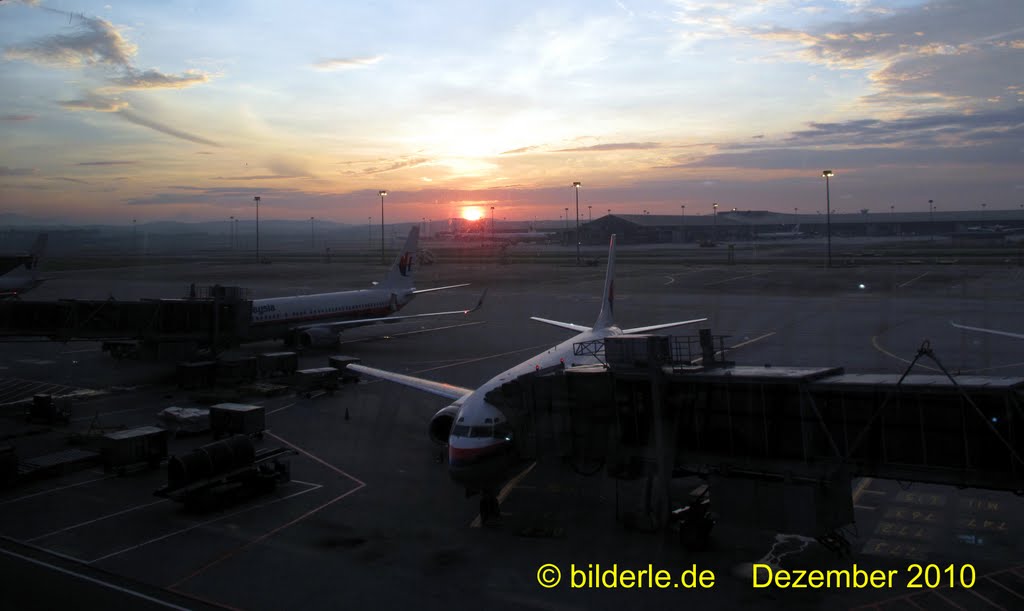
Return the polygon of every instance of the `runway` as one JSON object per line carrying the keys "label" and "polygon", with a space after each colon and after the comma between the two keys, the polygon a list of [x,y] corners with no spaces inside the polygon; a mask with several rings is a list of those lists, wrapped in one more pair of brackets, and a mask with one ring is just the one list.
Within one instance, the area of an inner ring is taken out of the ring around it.
{"label": "runway", "polygon": [[[624,530],[614,519],[624,488],[605,476],[580,477],[553,460],[543,460],[507,489],[500,526],[473,528],[478,506],[451,483],[426,432],[430,418],[446,400],[375,380],[314,399],[291,395],[250,400],[266,407],[269,431],[260,447],[295,447],[291,480],[272,493],[211,514],[195,515],[151,494],[167,481],[164,469],[117,477],[92,468],[3,490],[0,494],[0,534],[14,541],[3,559],[24,568],[18,583],[38,596],[39,608],[55,608],[42,600],[54,584],[54,570],[18,557],[50,553],[99,581],[123,579],[145,595],[183,608],[318,609],[353,607],[437,609],[468,606],[504,609],[662,608],[668,605],[707,608],[882,608],[930,607],[929,595],[960,608],[1014,608],[1024,601],[1024,500],[1011,494],[875,480],[855,481],[856,521],[851,558],[840,558],[813,542],[779,553],[775,534],[722,524],[715,527],[712,550],[694,555],[660,534]],[[1021,268],[1013,266],[877,265],[826,270],[816,266],[712,264],[659,254],[665,262],[619,261],[615,290],[617,322],[624,327],[703,316],[714,333],[728,335],[726,357],[748,365],[843,366],[849,372],[901,373],[926,339],[949,372],[1024,377],[1024,351],[1019,340],[956,330],[949,321],[1023,332],[1019,316]],[[544,263],[448,263],[423,268],[419,288],[469,281],[472,286],[418,297],[407,313],[462,308],[488,286],[487,302],[464,323],[401,323],[346,331],[339,349],[302,354],[300,367],[323,366],[329,354],[352,354],[368,365],[470,387],[568,337],[569,331],[531,322],[530,315],[590,325],[597,312],[604,268]],[[103,427],[152,425],[163,407],[194,405],[192,393],[178,389],[166,364],[111,360],[94,344],[0,343],[0,426],[21,457],[64,449],[68,432]],[[163,265],[159,269],[89,270],[42,286],[32,299],[180,296],[190,282],[250,286],[254,298],[284,294],[297,287],[314,292],[363,286],[380,274],[363,266],[290,264],[272,265]],[[765,558],[775,548],[785,568],[898,568],[905,582],[909,564],[972,565],[978,585],[974,588],[821,590],[756,589],[735,573],[736,566]],[[716,573],[714,588],[574,588],[567,581],[549,589],[537,584],[538,568],[553,563],[568,580],[574,567],[598,564],[639,570],[650,565],[677,573],[693,565]],[[79,389],[70,424],[46,428],[19,419],[27,398],[50,389]],[[172,455],[208,442],[207,438],[172,439]],[[104,596],[117,591],[85,580],[83,597]],[[280,348],[268,341],[241,349],[252,354]],[[33,609],[33,595],[17,599]],[[700,482],[682,481],[681,491]]]}

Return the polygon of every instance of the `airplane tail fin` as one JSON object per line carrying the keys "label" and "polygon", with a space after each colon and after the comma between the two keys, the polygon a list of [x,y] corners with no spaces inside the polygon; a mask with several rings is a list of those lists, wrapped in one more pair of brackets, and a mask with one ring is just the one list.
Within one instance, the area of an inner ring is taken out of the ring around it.
{"label": "airplane tail fin", "polygon": [[30,269],[34,270],[37,268],[39,260],[43,255],[45,251],[48,238],[48,233],[41,233],[36,239],[29,252],[31,258]]}
{"label": "airplane tail fin", "polygon": [[410,289],[414,287],[413,275],[414,263],[418,246],[419,228],[415,225],[410,230],[407,238],[381,285],[384,288],[395,290]]}
{"label": "airplane tail fin", "polygon": [[595,323],[592,329],[602,329],[610,327],[614,325],[614,284],[615,259],[615,247],[616,237],[613,233],[610,239],[606,274],[601,308]]}

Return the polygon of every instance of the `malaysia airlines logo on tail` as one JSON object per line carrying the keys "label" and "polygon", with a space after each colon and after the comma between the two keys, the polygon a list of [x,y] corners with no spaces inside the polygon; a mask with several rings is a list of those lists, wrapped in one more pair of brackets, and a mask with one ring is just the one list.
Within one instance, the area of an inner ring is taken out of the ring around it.
{"label": "malaysia airlines logo on tail", "polygon": [[405,277],[412,272],[413,260],[413,255],[409,252],[405,252],[399,260],[398,269],[401,276]]}

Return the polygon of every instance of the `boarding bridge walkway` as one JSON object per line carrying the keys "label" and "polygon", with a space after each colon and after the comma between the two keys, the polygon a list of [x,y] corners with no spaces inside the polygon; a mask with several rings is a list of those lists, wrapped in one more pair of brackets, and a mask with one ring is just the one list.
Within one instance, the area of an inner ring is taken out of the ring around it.
{"label": "boarding bridge walkway", "polygon": [[0,338],[27,337],[43,337],[55,341],[124,339],[156,343],[194,342],[202,345],[215,346],[237,345],[238,338],[244,337],[251,320],[251,304],[236,287],[212,287],[199,296],[180,299],[154,299],[137,301],[101,300],[78,300],[36,301],[14,300],[0,302]]}
{"label": "boarding bridge walkway", "polygon": [[823,532],[852,521],[851,478],[868,477],[1016,492],[1024,492],[1024,377],[920,375],[907,371],[903,375],[846,373],[841,367],[737,366],[723,360],[708,332],[694,352],[694,339],[659,336],[619,336],[576,346],[577,355],[597,356],[604,364],[531,374],[493,391],[487,398],[508,413],[521,453],[527,457],[557,452],[583,474],[602,471],[623,479],[699,475],[711,482],[712,498],[732,497],[743,506],[768,486],[801,489],[809,506],[818,507],[816,531]]}

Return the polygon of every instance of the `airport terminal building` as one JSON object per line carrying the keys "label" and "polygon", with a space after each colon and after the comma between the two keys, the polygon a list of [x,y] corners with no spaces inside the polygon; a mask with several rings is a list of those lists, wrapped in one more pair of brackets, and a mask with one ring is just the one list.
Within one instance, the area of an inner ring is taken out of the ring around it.
{"label": "airport terminal building", "polygon": [[[605,244],[611,234],[616,234],[621,243],[639,244],[662,243],[690,243],[726,241],[748,241],[824,237],[831,226],[832,237],[867,237],[932,235],[980,244],[1002,244],[1011,236],[1024,234],[1024,210],[939,211],[931,212],[872,212],[865,210],[855,213],[834,213],[827,219],[825,214],[787,214],[765,211],[730,211],[698,216],[638,214],[610,214],[579,225],[582,244]],[[573,243],[574,228],[564,229],[567,243]]]}

